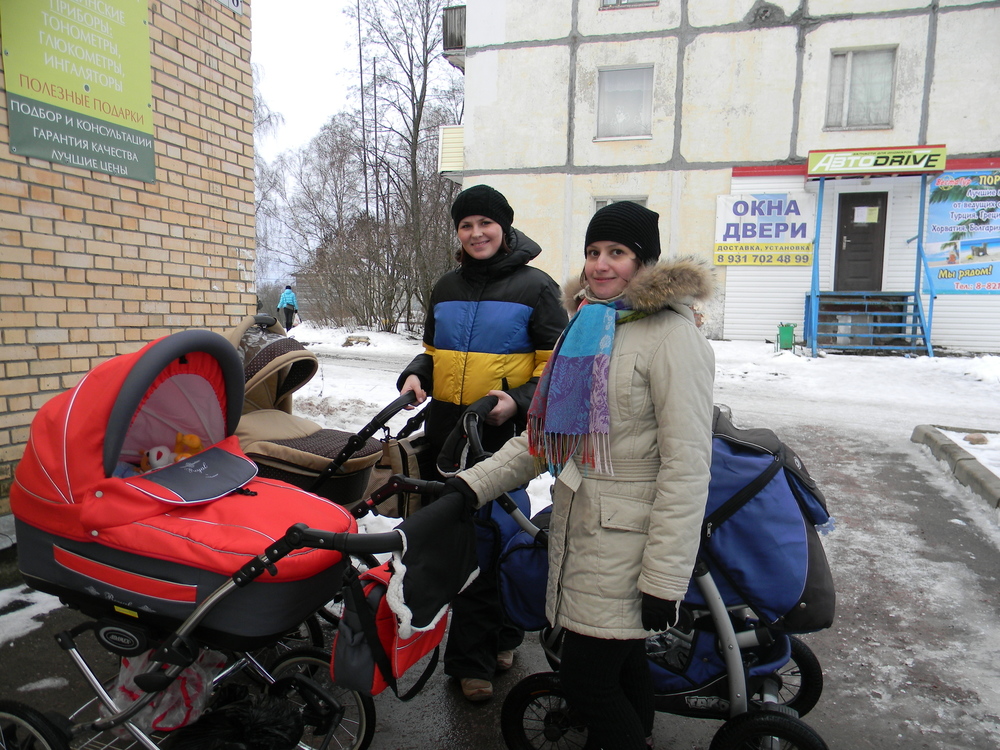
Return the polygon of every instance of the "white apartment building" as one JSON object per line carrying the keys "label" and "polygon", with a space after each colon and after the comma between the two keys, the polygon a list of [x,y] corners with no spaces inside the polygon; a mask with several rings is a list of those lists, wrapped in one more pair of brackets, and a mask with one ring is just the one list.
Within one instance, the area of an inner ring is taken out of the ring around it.
{"label": "white apartment building", "polygon": [[592,212],[608,201],[636,199],[659,213],[664,256],[695,255],[716,266],[719,295],[704,311],[704,329],[711,338],[774,340],[778,324],[795,324],[795,338],[828,348],[1000,351],[1000,102],[991,85],[1000,43],[1000,2],[963,0],[580,0],[471,0],[444,11],[445,54],[466,73],[464,122],[442,130],[442,171],[466,186],[485,182],[505,193],[515,210],[515,224],[544,247],[537,264],[561,282],[580,273],[585,229]]}

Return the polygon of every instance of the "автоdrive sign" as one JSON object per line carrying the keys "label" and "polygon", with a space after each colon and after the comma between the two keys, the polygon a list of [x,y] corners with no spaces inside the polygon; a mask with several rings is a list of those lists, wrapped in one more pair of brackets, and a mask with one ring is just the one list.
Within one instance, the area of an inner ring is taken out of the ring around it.
{"label": "\u0430\u0432\u0442\u043edrive sign", "polygon": [[946,146],[942,145],[913,147],[896,147],[818,151],[809,151],[807,175],[811,177],[887,174],[914,174],[944,171],[946,164]]}

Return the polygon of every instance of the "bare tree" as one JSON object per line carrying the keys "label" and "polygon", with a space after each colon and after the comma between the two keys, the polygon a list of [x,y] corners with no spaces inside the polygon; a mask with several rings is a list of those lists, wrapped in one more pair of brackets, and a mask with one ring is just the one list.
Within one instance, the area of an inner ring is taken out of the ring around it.
{"label": "bare tree", "polygon": [[[285,195],[282,163],[269,164],[262,156],[259,150],[255,149],[254,159],[255,181],[255,274],[258,279],[268,278],[277,264],[281,232],[280,214]],[[262,75],[260,68],[253,66],[253,111],[255,140],[273,134],[284,121],[282,115],[270,109],[259,90],[259,82]]]}
{"label": "bare tree", "polygon": [[437,126],[442,123],[443,101],[453,102],[456,89],[454,70],[443,60],[440,21],[445,2],[441,0],[375,0],[357,8],[369,33],[367,39],[376,73],[362,92],[376,101],[374,122],[381,128],[381,142],[376,132],[371,140],[376,150],[368,161],[377,169],[375,185],[387,185],[381,203],[380,219],[396,212],[393,222],[397,241],[411,251],[411,272],[407,277],[406,293],[425,307],[433,280],[448,266],[454,240],[442,246],[439,225],[448,212],[440,199],[442,192],[450,198],[451,187],[436,171]]}
{"label": "bare tree", "polygon": [[281,182],[273,204],[259,203],[259,215],[274,218],[263,238],[295,257],[300,295],[313,305],[312,318],[331,323],[395,330],[401,320],[409,321],[413,305],[426,306],[433,283],[453,262],[456,241],[448,210],[457,187],[437,173],[437,131],[440,124],[454,122],[461,102],[460,85],[441,55],[440,20],[443,0],[372,0],[355,10],[354,18],[367,33],[360,57],[362,68],[373,71],[357,90],[366,109],[336,114],[306,148],[278,162],[275,175],[261,172],[262,188],[269,177]]}

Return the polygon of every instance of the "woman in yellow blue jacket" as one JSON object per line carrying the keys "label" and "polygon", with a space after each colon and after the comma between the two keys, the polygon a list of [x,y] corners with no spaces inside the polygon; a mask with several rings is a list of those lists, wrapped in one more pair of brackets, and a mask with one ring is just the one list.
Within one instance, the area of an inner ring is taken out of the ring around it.
{"label": "woman in yellow blue jacket", "polygon": [[[460,192],[451,210],[461,248],[459,255],[460,266],[442,276],[433,290],[423,338],[425,353],[418,355],[402,373],[397,384],[401,392],[414,391],[420,404],[431,395],[425,431],[435,458],[466,407],[486,395],[498,396],[498,403],[485,420],[483,440],[485,450],[496,451],[509,438],[523,430],[537,381],[569,317],[562,306],[559,286],[546,273],[527,264],[541,253],[539,245],[512,226],[514,211],[501,193],[484,184]],[[493,576],[482,575],[454,602],[444,671],[461,681],[463,692],[470,700],[487,700],[492,694],[493,672],[509,667],[523,633],[509,625],[501,626],[502,614]]]}

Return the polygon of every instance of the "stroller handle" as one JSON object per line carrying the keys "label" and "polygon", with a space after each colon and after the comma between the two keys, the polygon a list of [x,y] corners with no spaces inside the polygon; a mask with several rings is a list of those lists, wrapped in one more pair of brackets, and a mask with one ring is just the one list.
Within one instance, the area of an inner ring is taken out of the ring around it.
{"label": "stroller handle", "polygon": [[410,390],[401,394],[393,401],[380,411],[359,434],[365,434],[366,439],[371,436],[393,416],[405,407],[416,402],[416,394]]}
{"label": "stroller handle", "polygon": [[[482,423],[482,416],[479,409],[469,408],[463,413],[462,420],[463,428],[468,440],[467,467],[493,455],[483,448],[481,427]],[[510,495],[505,492],[494,500],[513,518],[520,528],[530,535],[535,542],[542,546],[547,547],[548,539],[547,531],[540,528],[524,515]],[[498,399],[494,396],[485,396],[472,406],[495,406]]]}
{"label": "stroller handle", "polygon": [[405,493],[417,493],[436,497],[443,493],[445,486],[443,482],[431,480],[424,480],[399,474],[395,474],[390,476],[386,483],[372,492],[368,498],[360,501],[348,510],[357,519],[361,519],[371,513],[378,515],[378,505],[394,495]]}
{"label": "stroller handle", "polygon": [[246,586],[266,571],[274,573],[274,564],[295,550],[303,548],[314,548],[338,551],[345,555],[360,554],[376,554],[403,550],[403,538],[399,532],[394,531],[372,534],[365,534],[345,532],[335,532],[310,528],[301,522],[288,528],[284,535],[278,539],[261,554],[255,557],[239,569],[232,577],[232,583],[238,587]]}
{"label": "stroller handle", "polygon": [[356,452],[393,416],[405,407],[416,401],[416,396],[413,392],[409,391],[402,394],[384,408],[363,428],[357,433],[351,436],[344,447],[334,460],[329,463],[317,476],[308,489],[312,492],[317,492],[327,480],[337,474],[350,457]]}

